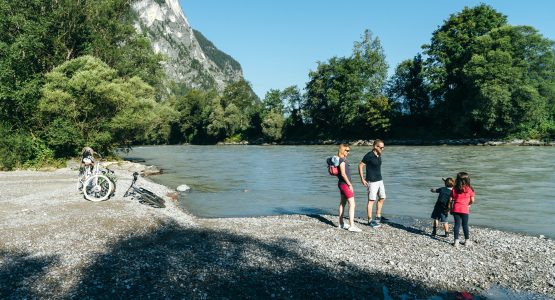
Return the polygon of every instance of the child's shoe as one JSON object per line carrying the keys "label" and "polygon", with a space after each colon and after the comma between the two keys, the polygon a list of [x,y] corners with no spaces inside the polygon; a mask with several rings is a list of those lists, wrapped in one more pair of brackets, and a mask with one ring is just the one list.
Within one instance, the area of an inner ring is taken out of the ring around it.
{"label": "child's shoe", "polygon": [[449,237],[449,233],[447,232],[445,232],[444,237],[447,238]]}

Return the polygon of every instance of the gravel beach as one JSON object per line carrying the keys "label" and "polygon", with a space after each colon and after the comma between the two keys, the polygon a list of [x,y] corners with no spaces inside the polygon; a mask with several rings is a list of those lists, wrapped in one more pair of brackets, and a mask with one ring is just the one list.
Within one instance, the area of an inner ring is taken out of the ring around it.
{"label": "gravel beach", "polygon": [[240,299],[299,298],[410,299],[478,299],[555,299],[555,241],[542,237],[536,237],[471,226],[472,246],[451,247],[452,238],[432,238],[429,220],[395,217],[378,229],[369,228],[362,219],[356,221],[363,232],[355,233],[337,228],[337,216],[317,215],[293,215],[251,218],[209,219],[197,218],[178,208],[168,195],[176,192],[140,177],[138,184],[166,198],[167,208],[153,209],[123,196],[131,181],[133,171],[141,171],[142,166],[129,162],[110,165],[118,177],[116,196],[104,202],[89,202],[77,191],[76,169],[70,167],[54,171],[26,171],[0,172],[0,298],[7,299]]}

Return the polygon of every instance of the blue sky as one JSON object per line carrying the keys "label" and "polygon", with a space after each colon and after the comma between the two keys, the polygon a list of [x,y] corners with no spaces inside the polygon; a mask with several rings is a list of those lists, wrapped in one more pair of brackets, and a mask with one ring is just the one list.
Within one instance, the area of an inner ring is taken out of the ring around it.
{"label": "blue sky", "polygon": [[324,62],[334,56],[350,56],[354,42],[359,40],[365,29],[369,29],[382,43],[391,74],[399,62],[411,58],[421,50],[421,45],[429,43],[432,32],[436,29],[452,14],[459,12],[466,6],[472,7],[484,3],[491,5],[498,11],[508,16],[509,23],[513,25],[531,25],[547,38],[555,40],[555,0],[545,0],[451,1],[447,0],[403,1],[399,0],[381,1],[359,0],[338,1],[324,0],[179,0],[182,8],[192,27],[201,32],[221,50],[235,58],[242,66],[245,79],[251,83],[255,92],[263,99],[269,89],[283,89],[294,84],[303,90],[308,79],[308,71],[316,69],[318,60]]}

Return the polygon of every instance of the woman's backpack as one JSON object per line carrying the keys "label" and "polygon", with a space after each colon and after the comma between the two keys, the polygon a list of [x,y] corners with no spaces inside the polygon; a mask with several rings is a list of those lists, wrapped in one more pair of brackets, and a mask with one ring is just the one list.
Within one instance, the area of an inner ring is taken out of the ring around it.
{"label": "woman's backpack", "polygon": [[339,157],[334,155],[335,156],[329,157],[326,159],[328,171],[329,175],[333,176],[337,176],[339,173]]}

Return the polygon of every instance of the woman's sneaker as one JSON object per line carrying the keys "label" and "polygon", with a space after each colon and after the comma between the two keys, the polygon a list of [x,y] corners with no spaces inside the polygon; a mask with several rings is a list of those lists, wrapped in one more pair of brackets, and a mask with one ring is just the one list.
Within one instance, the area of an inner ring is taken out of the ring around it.
{"label": "woman's sneaker", "polygon": [[351,226],[353,227],[349,227],[348,230],[348,231],[355,232],[359,232],[363,231],[359,228],[355,226]]}

